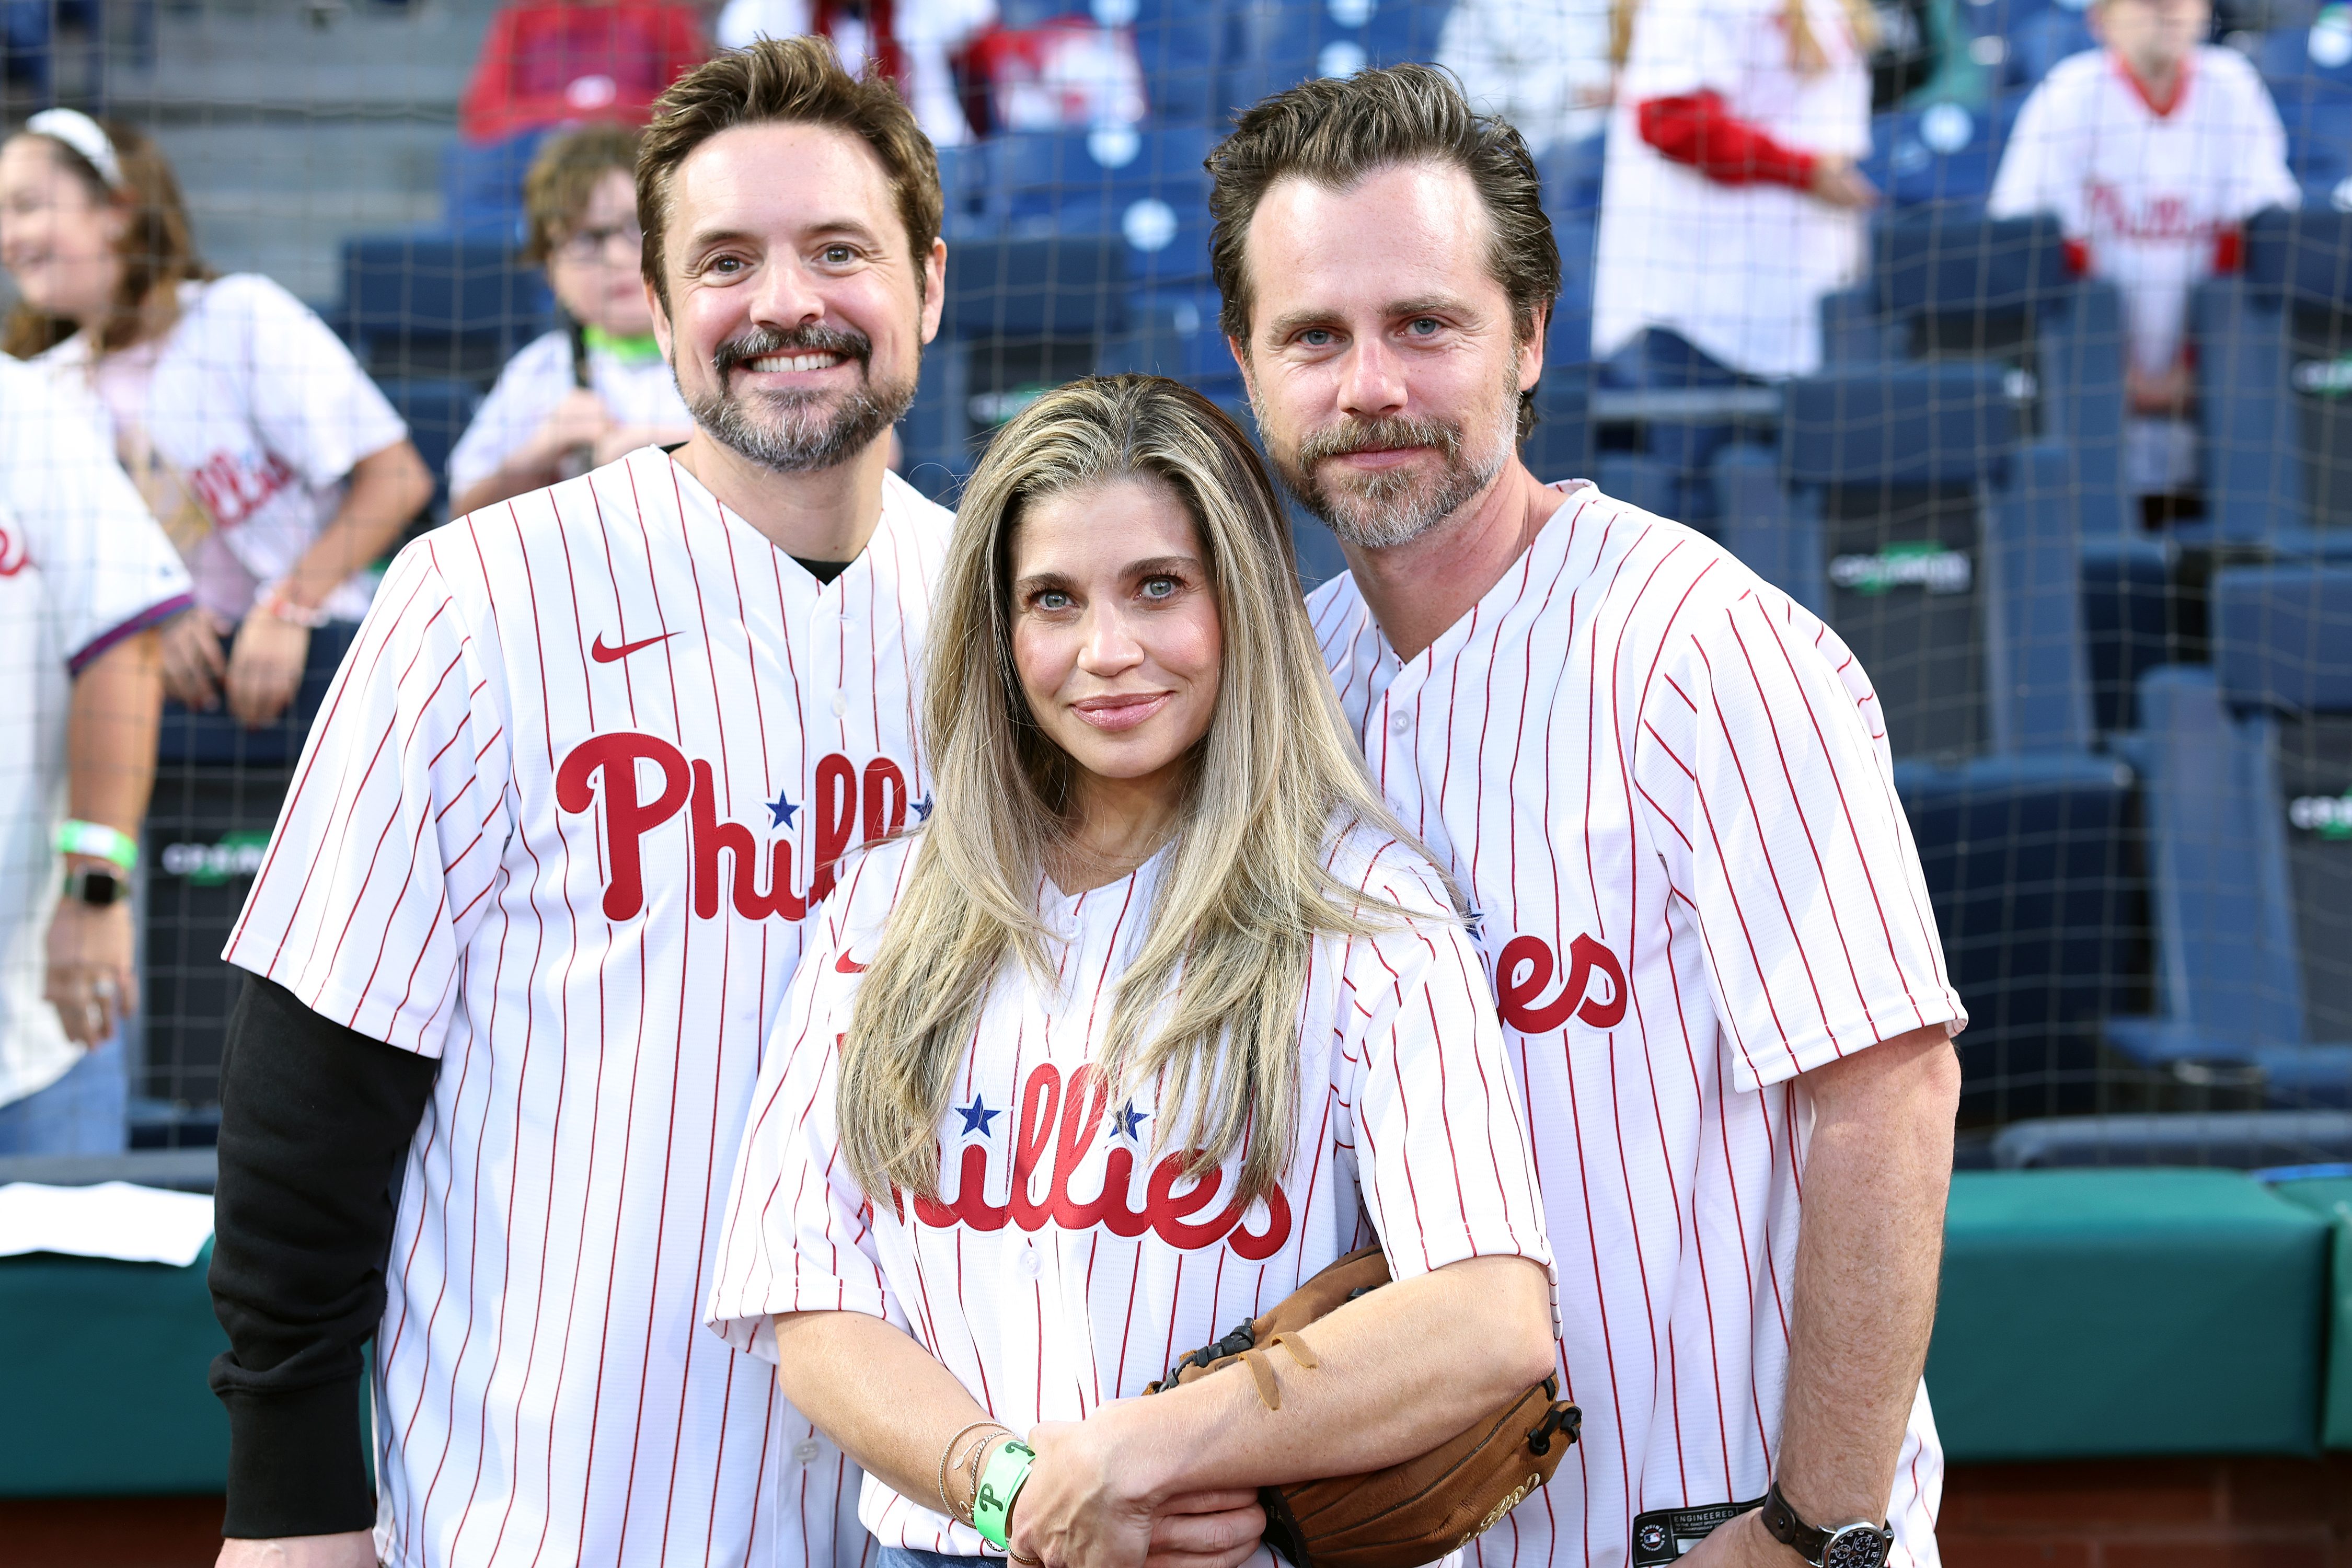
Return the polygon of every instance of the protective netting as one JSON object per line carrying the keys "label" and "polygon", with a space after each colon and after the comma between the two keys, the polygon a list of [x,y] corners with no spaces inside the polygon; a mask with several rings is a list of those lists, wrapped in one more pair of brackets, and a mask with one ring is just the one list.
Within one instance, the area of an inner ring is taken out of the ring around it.
{"label": "protective netting", "polygon": [[[2050,1116],[2138,1111],[2345,1112],[2352,1099],[2352,18],[2278,0],[2226,11],[2198,57],[2160,130],[2099,198],[1997,191],[2012,159],[2063,160],[2087,130],[2117,144],[2147,131],[2096,107],[2029,111],[2035,88],[2088,79],[2089,16],[2053,0],[1917,0],[1880,11],[1855,167],[1881,200],[1824,228],[1815,164],[1704,174],[1695,99],[1742,119],[1739,72],[1795,65],[1727,57],[1702,0],[1654,0],[1612,14],[1577,0],[1145,0],[925,6],[899,0],[900,20],[951,11],[903,64],[940,146],[950,255],[945,319],[900,436],[906,476],[950,502],[992,429],[1047,386],[1095,370],[1157,370],[1246,409],[1209,274],[1206,155],[1236,108],[1307,77],[1435,58],[1522,120],[1565,268],[1527,458],[1543,479],[1575,476],[1711,534],[1831,624],[1872,671],[1955,978],[1975,1018],[1962,1043],[1969,1159],[2003,1125]],[[509,357],[561,324],[541,271],[523,261],[522,173],[548,133],[544,100],[592,113],[635,94],[626,68],[674,46],[652,21],[613,67],[482,88],[494,9],[481,1],[4,0],[8,121],[58,103],[145,127],[178,174],[204,258],[224,274],[262,274],[317,312],[399,416],[438,487],[411,532],[446,520],[451,451]],[[217,960],[350,626],[312,637],[308,677],[284,718],[258,728],[169,707],[139,879],[144,1008],[128,1030],[135,1145],[208,1141],[231,974]],[[2235,122],[2196,120],[2232,81],[2275,106],[2285,178],[2254,210],[2209,213],[2167,184],[2186,155],[2207,190],[2259,187],[2269,164]],[[2352,1158],[2352,1113],[2246,1131],[2248,1160]],[[1627,268],[1696,278],[1682,316],[1608,274]],[[705,37],[815,12],[740,4],[691,20]],[[1307,585],[1344,568],[1329,534],[1299,521]],[[2162,289],[2115,258],[2168,243],[2183,257]],[[1798,294],[1801,324],[1785,353],[1761,315]],[[1781,24],[1804,7],[1722,3],[1727,16]],[[2149,342],[2149,310],[2177,312],[2176,352]],[[1799,216],[1721,197],[1767,188]],[[665,6],[578,9],[638,18]]]}

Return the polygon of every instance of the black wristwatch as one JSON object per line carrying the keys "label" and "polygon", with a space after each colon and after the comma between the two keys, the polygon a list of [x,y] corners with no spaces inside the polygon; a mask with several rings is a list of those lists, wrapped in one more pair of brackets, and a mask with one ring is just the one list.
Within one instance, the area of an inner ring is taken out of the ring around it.
{"label": "black wristwatch", "polygon": [[1809,1525],[1790,1507],[1775,1479],[1762,1505],[1759,1515],[1764,1527],[1774,1538],[1795,1550],[1816,1568],[1885,1568],[1894,1538],[1889,1528],[1863,1521],[1853,1521],[1824,1530]]}
{"label": "black wristwatch", "polygon": [[64,896],[94,909],[109,908],[123,898],[127,890],[124,880],[117,871],[106,868],[85,868],[68,873],[64,881]]}

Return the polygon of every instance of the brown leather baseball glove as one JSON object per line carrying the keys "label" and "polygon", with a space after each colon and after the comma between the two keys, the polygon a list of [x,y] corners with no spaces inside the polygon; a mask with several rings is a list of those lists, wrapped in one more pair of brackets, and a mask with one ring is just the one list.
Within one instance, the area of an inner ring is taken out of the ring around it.
{"label": "brown leather baseball glove", "polygon": [[[1468,1543],[1549,1479],[1580,1431],[1580,1411],[1558,1398],[1557,1379],[1549,1377],[1460,1434],[1415,1458],[1374,1472],[1264,1488],[1259,1496],[1269,1521],[1265,1542],[1296,1568],[1420,1568]],[[1317,1365],[1313,1352],[1296,1332],[1349,1301],[1391,1281],[1383,1254],[1375,1247],[1345,1256],[1314,1276],[1265,1315],[1240,1325],[1221,1340],[1181,1359],[1148,1394],[1238,1366],[1246,1368],[1268,1408],[1280,1408],[1280,1387],[1266,1356],[1276,1346],[1303,1367]]]}

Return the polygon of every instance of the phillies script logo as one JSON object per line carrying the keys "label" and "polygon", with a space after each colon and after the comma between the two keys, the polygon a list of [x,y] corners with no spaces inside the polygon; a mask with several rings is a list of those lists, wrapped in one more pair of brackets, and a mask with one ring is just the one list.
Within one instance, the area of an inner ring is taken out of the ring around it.
{"label": "phillies script logo", "polygon": [[29,554],[26,542],[22,538],[11,533],[5,527],[0,527],[0,577],[8,577],[19,574],[29,563]]}
{"label": "phillies script logo", "polygon": [[[1558,965],[1553,949],[1538,936],[1517,935],[1504,946],[1496,969],[1498,1012],[1504,1023],[1525,1034],[1542,1034],[1562,1029],[1571,1014],[1596,1029],[1614,1028],[1625,1015],[1627,989],[1623,971],[1613,952],[1589,935],[1579,934],[1570,945],[1570,962],[1566,980],[1549,1002],[1538,1002],[1551,984]],[[1591,994],[1596,975],[1607,982],[1600,995]]]}
{"label": "phillies script logo", "polygon": [[[1034,1067],[1026,1079],[1017,1116],[1004,1136],[1012,1142],[1009,1202],[996,1205],[986,1199],[994,1136],[986,1130],[996,1110],[962,1110],[967,1124],[989,1142],[967,1144],[962,1151],[956,1194],[944,1202],[919,1196],[912,1201],[917,1221],[942,1230],[961,1224],[981,1232],[1001,1231],[1008,1222],[1032,1233],[1050,1224],[1072,1232],[1104,1225],[1115,1235],[1131,1238],[1153,1230],[1171,1247],[1192,1251],[1224,1242],[1242,1258],[1257,1262],[1272,1257],[1287,1241],[1293,1222],[1286,1195],[1277,1185],[1265,1196],[1265,1228],[1259,1233],[1244,1227],[1244,1205],[1238,1198],[1210,1213],[1225,1177],[1213,1167],[1194,1181],[1184,1174],[1187,1156],[1171,1152],[1150,1171],[1140,1208],[1129,1207],[1136,1154],[1144,1148],[1136,1126],[1147,1117],[1129,1105],[1111,1114],[1108,1084],[1091,1065],[1080,1066],[1066,1079],[1049,1063]],[[1099,1136],[1108,1134],[1112,1146],[1105,1157],[1100,1191],[1089,1199],[1072,1196],[1071,1180]],[[1051,1154],[1051,1172],[1043,1195],[1035,1194],[1036,1177]],[[894,1187],[891,1200],[902,1224],[906,1218],[906,1201]]]}
{"label": "phillies script logo", "polygon": [[[852,845],[862,811],[864,842],[884,837],[902,827],[910,804],[907,782],[898,764],[884,757],[869,761],[861,774],[846,756],[828,753],[816,765],[814,800],[797,804],[782,797],[768,808],[773,826],[788,826],[799,810],[814,812],[814,867],[804,896],[793,889],[793,844],[781,839],[771,845],[766,888],[759,886],[760,846],[749,827],[717,818],[713,769],[706,760],[688,760],[676,745],[655,735],[621,731],[593,736],[573,748],[557,770],[556,804],[567,813],[588,813],[601,799],[611,857],[611,877],[602,902],[605,917],[614,921],[631,920],[645,908],[642,837],[683,811],[688,813],[692,852],[691,899],[694,916],[709,921],[719,914],[720,852],[732,856],[732,906],[743,918],[800,920],[834,888],[834,865]],[[647,799],[640,763],[652,763],[661,777],[658,791]]]}

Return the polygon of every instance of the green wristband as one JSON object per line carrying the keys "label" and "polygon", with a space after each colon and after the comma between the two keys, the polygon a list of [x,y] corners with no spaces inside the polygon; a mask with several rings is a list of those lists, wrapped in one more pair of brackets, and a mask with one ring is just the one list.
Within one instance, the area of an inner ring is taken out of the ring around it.
{"label": "green wristband", "polygon": [[1034,1450],[1017,1438],[1003,1443],[989,1458],[974,1495],[973,1525],[988,1542],[1009,1552],[1009,1519],[1015,1499],[1030,1474],[1035,1457]]}
{"label": "green wristband", "polygon": [[55,847],[61,853],[86,855],[107,859],[127,873],[135,868],[138,858],[137,844],[131,837],[104,825],[71,819],[58,826]]}

